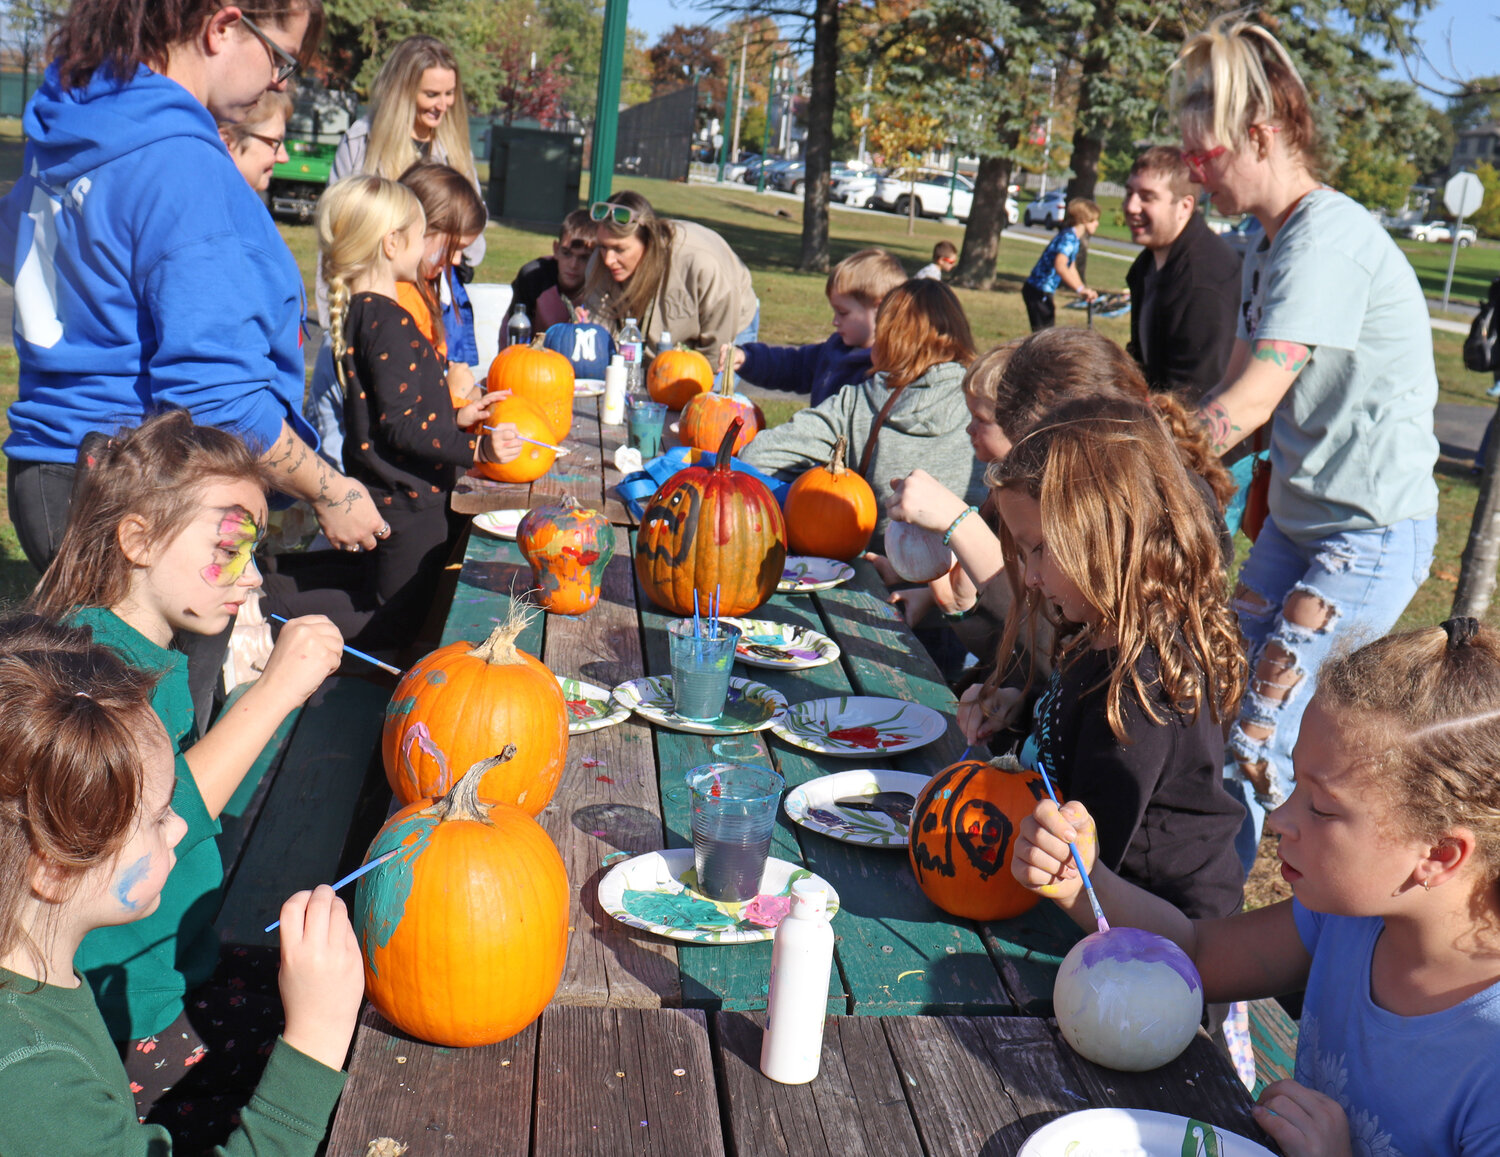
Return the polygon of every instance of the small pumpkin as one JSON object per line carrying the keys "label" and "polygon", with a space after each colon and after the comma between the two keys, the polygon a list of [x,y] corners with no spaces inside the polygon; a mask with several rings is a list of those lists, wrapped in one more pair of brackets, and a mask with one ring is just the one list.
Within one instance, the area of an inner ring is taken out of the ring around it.
{"label": "small pumpkin", "polygon": [[789,549],[793,554],[849,560],[864,551],[877,524],[879,510],[874,491],[861,475],[845,466],[846,438],[839,436],[828,464],[808,469],[791,484],[784,502]]}
{"label": "small pumpkin", "polygon": [[509,390],[513,395],[533,402],[546,418],[550,431],[545,440],[560,443],[571,431],[574,399],[574,369],[568,358],[552,350],[517,344],[502,349],[490,365],[486,383],[487,391]]}
{"label": "small pumpkin", "polygon": [[552,426],[537,406],[525,397],[513,396],[492,404],[487,424],[514,423],[520,436],[534,440],[522,443],[520,456],[508,463],[476,462],[475,469],[482,476],[497,481],[511,483],[529,483],[545,475],[556,459],[555,452],[533,442],[551,443],[554,437]]}
{"label": "small pumpkin", "polygon": [[666,404],[671,409],[682,410],[691,399],[712,389],[714,376],[710,361],[699,352],[682,347],[659,352],[651,363],[647,376],[648,391],[652,400]]}
{"label": "small pumpkin", "polygon": [[725,431],[737,417],[742,423],[732,450],[737,455],[766,425],[764,415],[759,406],[747,397],[734,391],[734,376],[732,364],[726,368],[719,390],[700,394],[687,401],[682,410],[678,431],[680,443],[706,452],[715,450],[719,445]]}
{"label": "small pumpkin", "polygon": [[584,509],[569,495],[559,505],[534,508],[521,519],[517,532],[517,544],[532,570],[541,606],[553,614],[580,615],[593,608],[600,596],[603,573],[615,552],[615,533],[610,521],[597,511]]}
{"label": "small pumpkin", "polygon": [[910,862],[922,890],[936,906],[951,914],[979,921],[1016,917],[1034,906],[1040,898],[1016,881],[1009,870],[1016,836],[1021,822],[1046,795],[1040,775],[1020,767],[1012,757],[991,762],[964,760],[936,773],[919,794],[912,811],[908,849]]}
{"label": "small pumpkin", "polygon": [[893,520],[887,524],[884,539],[885,553],[893,569],[903,580],[916,583],[929,582],[948,573],[954,564],[954,557],[950,548],[942,543],[942,536],[913,524]]}
{"label": "small pumpkin", "polygon": [[767,487],[760,480],[731,468],[731,448],[742,424],[737,417],[724,432],[714,467],[689,466],[671,476],[653,495],[643,514],[637,536],[634,562],[637,579],[651,601],[677,615],[693,614],[695,590],[704,608],[718,591],[721,615],[742,615],[769,599],[781,578],[786,556],[786,527],[782,511]]}
{"label": "small pumpkin", "polygon": [[567,710],[560,686],[549,668],[516,646],[516,639],[527,620],[519,604],[479,647],[464,640],[440,648],[425,656],[402,677],[386,710],[382,734],[382,756],[391,791],[404,803],[443,796],[454,784],[451,768],[466,768],[499,749],[512,735],[523,741],[520,757],[490,771],[481,787],[485,798],[518,806],[529,815],[538,815],[556,792],[568,751]]}
{"label": "small pumpkin", "polygon": [[580,322],[562,322],[549,327],[544,335],[544,347],[565,357],[573,367],[575,378],[602,379],[614,349],[613,340],[607,328],[596,323]]}
{"label": "small pumpkin", "polygon": [[474,764],[440,801],[418,800],[392,816],[373,839],[367,861],[394,850],[399,854],[361,879],[354,895],[352,916],[364,957],[366,993],[383,1016],[412,1037],[446,1047],[476,1047],[509,1039],[537,1019],[555,992],[565,963],[570,890],[564,863],[551,839],[535,820],[514,806],[480,798],[481,784],[518,751],[509,744],[497,755]]}

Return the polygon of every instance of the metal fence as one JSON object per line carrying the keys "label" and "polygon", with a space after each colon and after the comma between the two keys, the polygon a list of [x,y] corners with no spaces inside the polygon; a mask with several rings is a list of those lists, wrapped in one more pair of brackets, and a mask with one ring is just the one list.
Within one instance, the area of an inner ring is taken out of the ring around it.
{"label": "metal fence", "polygon": [[684,182],[689,174],[690,152],[694,130],[697,101],[696,85],[623,110],[619,114],[616,151],[616,172]]}

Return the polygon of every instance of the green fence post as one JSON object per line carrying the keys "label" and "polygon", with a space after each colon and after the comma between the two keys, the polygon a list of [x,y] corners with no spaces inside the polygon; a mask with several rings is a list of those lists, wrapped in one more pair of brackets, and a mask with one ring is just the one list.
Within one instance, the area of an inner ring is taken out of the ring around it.
{"label": "green fence post", "polygon": [[600,63],[590,167],[590,201],[607,200],[612,190],[625,40],[627,28],[628,0],[607,0]]}
{"label": "green fence post", "polygon": [[725,113],[721,128],[721,144],[720,148],[717,179],[719,183],[724,182],[727,152],[730,144],[729,139],[731,131],[730,125],[732,109],[733,89],[735,63],[732,58],[729,63],[726,93]]}

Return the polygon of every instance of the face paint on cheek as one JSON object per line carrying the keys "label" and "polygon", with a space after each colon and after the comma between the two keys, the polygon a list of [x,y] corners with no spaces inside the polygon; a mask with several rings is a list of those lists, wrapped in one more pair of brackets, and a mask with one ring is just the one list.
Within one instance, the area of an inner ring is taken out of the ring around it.
{"label": "face paint on cheek", "polygon": [[143,856],[118,874],[112,886],[112,893],[123,910],[134,912],[139,909],[143,901],[131,900],[130,894],[149,874],[151,866],[151,856]]}
{"label": "face paint on cheek", "polygon": [[221,511],[222,516],[217,531],[218,540],[214,548],[214,560],[200,572],[205,581],[214,586],[230,586],[241,578],[253,558],[255,549],[265,534],[266,528],[256,522],[255,517],[242,506],[234,506]]}

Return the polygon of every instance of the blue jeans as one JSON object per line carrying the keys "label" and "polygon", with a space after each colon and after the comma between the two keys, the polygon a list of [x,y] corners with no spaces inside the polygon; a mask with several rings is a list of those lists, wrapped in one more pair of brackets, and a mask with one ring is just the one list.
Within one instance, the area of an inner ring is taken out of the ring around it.
{"label": "blue jeans", "polygon": [[[733,338],[732,344],[736,346],[742,346],[758,340],[758,330],[760,318],[760,307],[758,301],[755,313],[751,320],[743,330]],[[718,354],[715,350],[710,356],[710,360],[716,365],[718,364]],[[714,380],[716,388],[722,381],[722,375],[716,372]]]}
{"label": "blue jeans", "polygon": [[1315,690],[1317,670],[1335,649],[1371,642],[1391,629],[1428,573],[1435,547],[1436,523],[1434,516],[1373,529],[1341,532],[1308,544],[1293,542],[1268,518],[1240,573],[1233,601],[1251,665],[1249,684],[1227,742],[1225,777],[1231,794],[1245,802],[1249,813],[1235,846],[1247,870],[1253,862],[1266,811],[1282,804],[1294,785],[1292,754],[1303,713]]}

